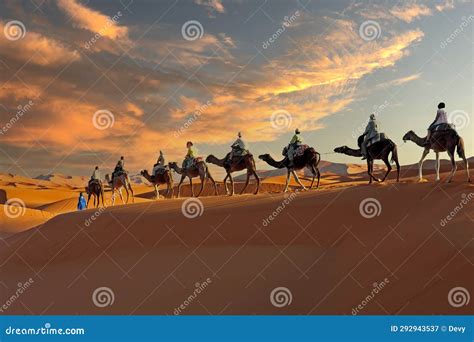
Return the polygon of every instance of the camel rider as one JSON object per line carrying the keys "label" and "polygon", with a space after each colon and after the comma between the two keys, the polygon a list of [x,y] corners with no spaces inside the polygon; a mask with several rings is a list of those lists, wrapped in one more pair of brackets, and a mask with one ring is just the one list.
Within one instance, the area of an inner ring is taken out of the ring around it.
{"label": "camel rider", "polygon": [[300,136],[300,132],[298,128],[295,131],[295,133],[290,142],[288,148],[287,156],[289,160],[289,168],[293,167],[293,163],[294,155],[298,147],[302,144],[302,140]]}
{"label": "camel rider", "polygon": [[160,153],[156,163],[153,168],[152,174],[153,178],[157,173],[161,173],[164,171],[165,167],[165,160],[163,152],[160,149]]}
{"label": "camel rider", "polygon": [[379,132],[378,130],[378,126],[375,114],[371,114],[369,120],[369,121],[363,134],[364,138],[364,140],[361,145],[361,153],[363,157],[362,160],[365,160],[367,157],[367,144],[372,138],[376,137]]}
{"label": "camel rider", "polygon": [[99,167],[97,165],[94,170],[92,175],[91,176],[89,183],[96,182],[100,183],[101,178],[100,175]]}
{"label": "camel rider", "polygon": [[196,157],[197,153],[196,148],[195,150],[194,144],[190,141],[189,140],[186,144],[186,146],[188,150],[183,162],[182,167],[182,168],[186,169],[192,166]]}
{"label": "camel rider", "polygon": [[425,144],[429,144],[429,141],[432,133],[435,128],[439,125],[444,124],[448,124],[448,120],[446,111],[444,109],[446,104],[442,102],[438,104],[438,108],[435,119],[431,124],[428,129],[428,133],[425,142],[426,140]]}
{"label": "camel rider", "polygon": [[245,154],[246,154],[247,150],[245,142],[242,140],[242,136],[241,132],[238,132],[238,137],[235,142],[231,145],[231,151],[228,158],[227,163],[231,163],[234,156],[241,156]]}
{"label": "camel rider", "polygon": [[114,170],[112,178],[116,175],[118,175],[122,173],[125,173],[124,166],[124,158],[122,155],[119,161],[118,161]]}

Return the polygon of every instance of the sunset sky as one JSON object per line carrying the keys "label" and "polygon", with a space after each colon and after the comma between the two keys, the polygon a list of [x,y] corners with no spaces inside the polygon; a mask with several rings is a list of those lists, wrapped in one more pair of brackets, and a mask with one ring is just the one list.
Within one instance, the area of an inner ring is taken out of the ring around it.
{"label": "sunset sky", "polygon": [[[181,161],[186,151],[185,142],[192,139],[202,155],[213,154],[222,158],[240,130],[254,155],[270,153],[279,159],[296,126],[301,130],[304,141],[323,154],[340,145],[353,146],[371,113],[376,112],[382,129],[399,145],[401,164],[416,162],[422,150],[410,142],[403,145],[402,135],[411,129],[424,136],[427,127],[434,119],[438,102],[446,101],[447,111],[465,140],[468,157],[474,151],[473,97],[473,37],[474,21],[472,1],[363,1],[218,0],[154,1],[4,0],[0,5],[0,171],[31,176],[52,173],[89,175],[96,164],[109,173],[121,155],[126,157],[126,168],[132,172],[152,167],[161,148],[168,161]],[[328,153],[323,159],[336,162],[358,163],[359,159]],[[269,168],[259,161],[258,168]]]}

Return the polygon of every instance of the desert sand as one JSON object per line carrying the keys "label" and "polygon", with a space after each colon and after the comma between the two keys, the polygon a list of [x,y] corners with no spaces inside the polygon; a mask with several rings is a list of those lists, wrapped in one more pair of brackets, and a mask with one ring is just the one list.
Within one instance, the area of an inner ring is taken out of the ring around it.
{"label": "desert sand", "polygon": [[[474,185],[466,183],[464,171],[460,166],[452,184],[435,182],[432,167],[426,162],[425,182],[418,183],[416,166],[402,168],[402,182],[395,184],[393,172],[386,183],[369,185],[362,167],[353,164],[343,167],[326,164],[320,189],[304,192],[297,191],[293,180],[291,193],[283,194],[284,174],[261,172],[263,179],[260,195],[251,195],[255,185],[251,183],[247,194],[225,197],[223,185],[219,184],[220,197],[213,196],[209,183],[196,206],[199,215],[194,218],[185,217],[182,208],[190,193],[188,185],[183,188],[181,199],[153,199],[153,188],[146,184],[134,184],[135,203],[75,212],[78,192],[83,190],[86,178],[55,175],[33,179],[5,174],[0,176],[0,204],[12,198],[20,198],[26,206],[17,218],[8,218],[4,204],[0,213],[0,305],[7,303],[0,314],[332,314],[354,314],[354,308],[361,314],[473,314],[473,303],[457,308],[448,303],[448,292],[455,287],[463,287],[474,295],[474,213],[473,198],[444,225],[441,221],[474,192]],[[279,308],[270,301],[272,290],[284,286],[291,294],[291,301]],[[115,299],[103,308],[92,300],[94,290],[107,286]],[[381,204],[373,218],[363,217],[359,205],[367,198],[375,198]],[[31,279],[35,282],[13,300],[18,287]],[[447,166],[444,162],[442,178],[447,178]],[[236,191],[242,187],[242,183],[236,183]],[[376,287],[378,292],[367,300]],[[303,174],[305,185],[310,181]],[[105,198],[110,202],[110,191]]]}

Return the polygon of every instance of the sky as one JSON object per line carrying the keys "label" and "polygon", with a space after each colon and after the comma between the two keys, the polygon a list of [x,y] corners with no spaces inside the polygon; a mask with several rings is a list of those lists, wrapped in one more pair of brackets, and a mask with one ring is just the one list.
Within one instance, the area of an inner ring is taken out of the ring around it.
{"label": "sky", "polygon": [[[110,172],[121,155],[125,157],[127,170],[151,169],[162,149],[167,161],[181,161],[186,153],[185,141],[192,140],[201,155],[225,156],[240,130],[254,156],[268,152],[278,159],[296,127],[300,129],[304,142],[323,154],[323,160],[347,163],[362,162],[355,158],[331,153],[336,146],[354,146],[371,113],[375,113],[383,131],[399,145],[399,155],[402,165],[418,161],[422,150],[411,142],[403,143],[402,136],[411,129],[424,137],[428,125],[434,120],[438,102],[445,102],[449,117],[465,140],[467,155],[473,156],[473,41],[474,17],[472,1],[410,1],[212,0],[149,0],[89,1],[69,0],[21,1],[5,0],[0,3],[0,171],[32,177],[43,174],[89,175],[96,164]],[[259,169],[270,168],[256,157]]]}

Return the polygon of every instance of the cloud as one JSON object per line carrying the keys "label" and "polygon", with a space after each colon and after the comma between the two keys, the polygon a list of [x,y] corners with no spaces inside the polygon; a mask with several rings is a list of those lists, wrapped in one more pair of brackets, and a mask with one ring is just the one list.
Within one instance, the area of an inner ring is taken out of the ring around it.
{"label": "cloud", "polygon": [[454,8],[454,0],[445,0],[444,2],[439,4],[435,6],[437,10],[441,12],[445,10],[449,10]]}
{"label": "cloud", "polygon": [[204,6],[210,9],[220,13],[225,13],[225,9],[223,5],[221,0],[194,0],[194,1],[196,4]]}
{"label": "cloud", "polygon": [[390,10],[390,13],[397,18],[408,23],[412,22],[414,20],[424,16],[430,16],[433,14],[432,10],[428,7],[424,5],[420,4],[413,3],[409,4],[392,7]]}
{"label": "cloud", "polygon": [[[31,31],[27,31],[24,38],[14,41],[8,40],[4,34],[0,34],[0,56],[4,56],[17,61],[25,63],[26,62],[44,66],[60,66],[80,59],[80,55],[77,51],[73,50],[62,43],[45,35]],[[0,32],[4,32],[5,23],[0,20]]]}
{"label": "cloud", "polygon": [[[119,26],[116,21],[101,13],[99,11],[93,10],[79,3],[75,0],[58,0],[58,7],[70,16],[75,25],[80,28],[96,33],[100,33],[104,37],[114,40],[126,38],[128,37],[128,28],[123,26]],[[121,12],[117,12],[120,16],[121,16]]]}

